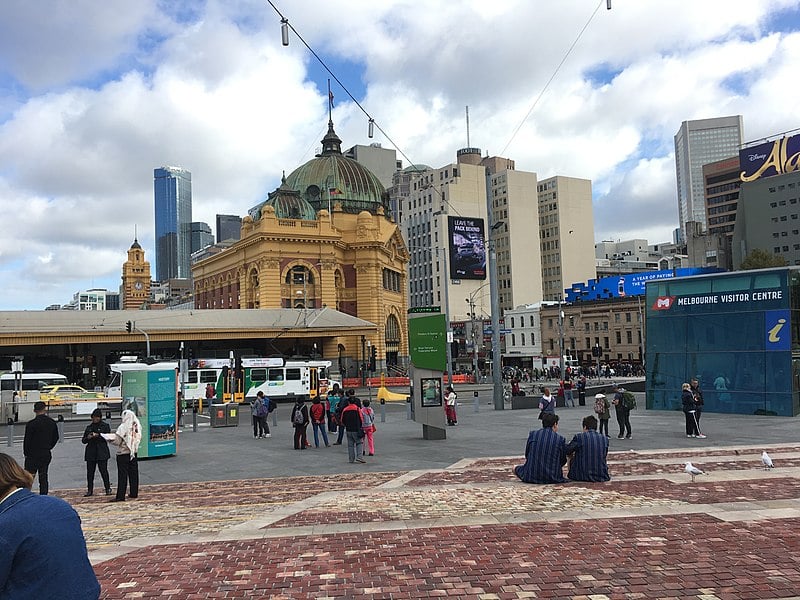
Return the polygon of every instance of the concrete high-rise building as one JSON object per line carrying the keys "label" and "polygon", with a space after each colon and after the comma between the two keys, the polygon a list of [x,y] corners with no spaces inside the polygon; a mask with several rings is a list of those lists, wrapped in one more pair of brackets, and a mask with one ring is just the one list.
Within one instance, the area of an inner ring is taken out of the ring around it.
{"label": "concrete high-rise building", "polygon": [[576,282],[583,282],[596,276],[591,180],[556,176],[538,182],[538,225],[541,254],[541,272],[543,300],[555,301],[562,299],[565,288]]}
{"label": "concrete high-rise building", "polygon": [[679,217],[679,224],[685,240],[686,222],[695,221],[706,227],[705,184],[703,177],[703,166],[707,164],[737,155],[743,143],[743,120],[741,115],[689,121],[684,121],[674,137]]}
{"label": "concrete high-rise building", "polygon": [[156,241],[156,278],[162,281],[173,278],[191,278],[190,262],[191,246],[192,200],[191,174],[188,170],[178,167],[163,166],[154,170],[155,223]]}
{"label": "concrete high-rise building", "polygon": [[239,241],[241,234],[242,217],[236,215],[230,215],[216,214],[216,239],[217,243],[229,240]]}
{"label": "concrete high-rise building", "polygon": [[208,224],[204,222],[191,222],[191,253],[201,250],[214,243],[214,237]]}

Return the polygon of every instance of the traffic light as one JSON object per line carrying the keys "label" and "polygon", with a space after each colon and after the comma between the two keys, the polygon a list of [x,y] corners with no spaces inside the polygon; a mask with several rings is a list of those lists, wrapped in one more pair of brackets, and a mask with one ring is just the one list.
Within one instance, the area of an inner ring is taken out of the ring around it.
{"label": "traffic light", "polygon": [[133,329],[133,324],[130,320],[126,322],[126,331],[129,333],[131,333]]}
{"label": "traffic light", "polygon": [[369,370],[373,372],[376,370],[377,354],[377,348],[373,345],[371,348],[371,352],[369,360]]}

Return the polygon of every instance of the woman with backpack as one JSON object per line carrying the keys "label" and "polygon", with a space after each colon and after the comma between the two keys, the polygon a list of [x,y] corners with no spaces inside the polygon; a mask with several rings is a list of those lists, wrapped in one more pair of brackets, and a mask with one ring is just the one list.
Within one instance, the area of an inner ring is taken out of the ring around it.
{"label": "woman with backpack", "polygon": [[599,434],[605,434],[606,438],[610,438],[608,427],[608,423],[610,419],[610,404],[606,397],[602,392],[595,395],[595,404],[594,411],[597,415],[599,422]]}
{"label": "woman with backpack", "polygon": [[370,406],[370,400],[364,400],[361,410],[362,422],[362,426],[366,439],[369,456],[374,456],[374,432],[376,431],[376,427],[374,424],[374,411]]}
{"label": "woman with backpack", "polygon": [[309,418],[308,409],[305,405],[305,397],[302,395],[297,398],[296,404],[293,407],[290,419],[294,428],[294,449],[304,450],[308,444],[307,439],[307,426],[309,422]]}
{"label": "woman with backpack", "polygon": [[315,397],[310,408],[310,418],[313,430],[315,447],[319,449],[319,435],[318,431],[321,431],[322,437],[326,448],[330,446],[326,430],[326,411],[325,406],[321,401],[319,397]]}

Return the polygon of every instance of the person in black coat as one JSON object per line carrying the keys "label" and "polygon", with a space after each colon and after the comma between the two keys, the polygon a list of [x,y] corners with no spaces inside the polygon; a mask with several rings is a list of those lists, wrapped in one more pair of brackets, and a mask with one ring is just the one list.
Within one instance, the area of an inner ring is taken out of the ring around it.
{"label": "person in black coat", "polygon": [[24,463],[24,469],[35,476],[38,472],[39,480],[39,495],[47,495],[49,491],[48,469],[52,458],[51,450],[55,447],[59,439],[58,428],[54,420],[46,415],[47,405],[42,401],[38,401],[33,405],[35,418],[26,424],[23,443]]}
{"label": "person in black coat", "polygon": [[107,443],[101,434],[111,434],[110,425],[102,421],[102,411],[98,408],[91,413],[91,422],[86,428],[81,442],[86,445],[84,457],[87,465],[87,484],[88,490],[84,497],[93,496],[93,489],[95,470],[99,470],[103,481],[106,496],[112,493],[107,463],[110,458],[110,451]]}

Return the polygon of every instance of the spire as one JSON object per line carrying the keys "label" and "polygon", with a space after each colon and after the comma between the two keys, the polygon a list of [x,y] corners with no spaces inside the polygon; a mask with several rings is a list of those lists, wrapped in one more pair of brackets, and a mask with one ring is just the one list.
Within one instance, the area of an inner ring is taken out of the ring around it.
{"label": "spire", "polygon": [[334,154],[342,154],[341,147],[341,140],[335,132],[332,120],[329,120],[328,127],[328,132],[322,140],[322,151],[321,155],[324,156]]}

